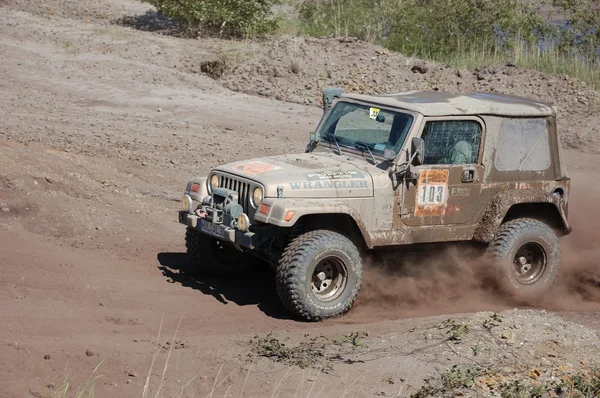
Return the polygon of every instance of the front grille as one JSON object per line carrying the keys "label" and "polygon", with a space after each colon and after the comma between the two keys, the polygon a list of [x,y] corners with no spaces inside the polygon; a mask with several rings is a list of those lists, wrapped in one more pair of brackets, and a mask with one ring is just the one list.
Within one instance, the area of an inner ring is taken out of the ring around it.
{"label": "front grille", "polygon": [[229,189],[238,192],[239,198],[238,203],[244,208],[244,213],[248,214],[251,208],[250,203],[250,184],[227,176],[221,176],[220,183],[220,187]]}

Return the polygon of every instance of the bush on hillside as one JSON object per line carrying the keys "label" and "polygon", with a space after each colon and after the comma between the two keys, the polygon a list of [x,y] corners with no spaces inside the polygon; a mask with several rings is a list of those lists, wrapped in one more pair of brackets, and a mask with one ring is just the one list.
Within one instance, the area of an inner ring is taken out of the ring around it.
{"label": "bush on hillside", "polygon": [[278,28],[278,19],[273,16],[273,5],[281,3],[281,0],[141,0],[156,7],[158,12],[166,16],[176,18],[182,22],[189,31],[194,33],[216,35],[228,37],[243,37],[271,33]]}
{"label": "bush on hillside", "polygon": [[303,30],[306,34],[321,36],[333,34],[351,36],[385,45],[389,48],[407,54],[439,59],[449,54],[468,50],[472,46],[483,46],[505,48],[518,41],[534,41],[546,28],[537,10],[519,0],[310,0],[301,0],[297,6]]}
{"label": "bush on hillside", "polygon": [[490,51],[504,51],[518,44],[536,42],[544,34],[545,26],[538,11],[520,0],[403,0],[395,10],[390,23],[390,31],[385,44],[390,48],[404,53],[442,60],[455,53],[470,52],[474,48],[486,48]]}
{"label": "bush on hillside", "polygon": [[303,32],[311,36],[330,36],[328,35],[355,37],[371,42],[379,42],[383,39],[395,7],[398,1],[392,0],[300,0],[296,6]]}
{"label": "bush on hillside", "polygon": [[600,56],[600,3],[596,0],[546,0],[547,3],[555,7],[558,12],[566,18],[566,23],[558,32],[558,41],[563,52],[576,54],[597,63]]}

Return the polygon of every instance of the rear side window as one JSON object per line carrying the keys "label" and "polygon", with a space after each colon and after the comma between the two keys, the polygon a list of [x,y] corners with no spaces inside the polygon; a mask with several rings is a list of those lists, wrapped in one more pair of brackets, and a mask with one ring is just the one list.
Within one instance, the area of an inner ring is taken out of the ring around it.
{"label": "rear side window", "polygon": [[495,168],[500,171],[543,171],[549,169],[551,162],[547,123],[546,119],[537,118],[533,119],[520,118],[518,119],[506,119],[501,122],[495,159]]}
{"label": "rear side window", "polygon": [[482,131],[482,127],[477,121],[471,120],[449,120],[447,121],[430,121],[426,123],[424,130],[421,136],[425,143],[425,149],[424,164],[472,164],[477,163],[479,153]]}

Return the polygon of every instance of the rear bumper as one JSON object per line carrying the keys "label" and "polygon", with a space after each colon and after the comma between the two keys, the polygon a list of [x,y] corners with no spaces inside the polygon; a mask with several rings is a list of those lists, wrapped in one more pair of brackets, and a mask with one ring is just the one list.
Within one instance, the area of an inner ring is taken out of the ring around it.
{"label": "rear bumper", "polygon": [[244,232],[237,229],[229,227],[223,224],[219,224],[210,222],[186,211],[180,211],[178,215],[179,223],[183,224],[191,228],[197,229],[201,233],[231,244],[235,245],[238,249],[242,248],[247,249],[255,249],[256,235],[251,232]]}

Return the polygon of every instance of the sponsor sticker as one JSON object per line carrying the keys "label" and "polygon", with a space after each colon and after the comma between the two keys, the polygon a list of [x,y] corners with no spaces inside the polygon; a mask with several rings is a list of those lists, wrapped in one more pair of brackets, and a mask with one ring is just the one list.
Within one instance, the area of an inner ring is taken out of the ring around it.
{"label": "sponsor sticker", "polygon": [[274,165],[258,161],[252,161],[254,162],[249,162],[237,164],[233,166],[233,170],[252,176],[256,176],[267,172],[280,169]]}

